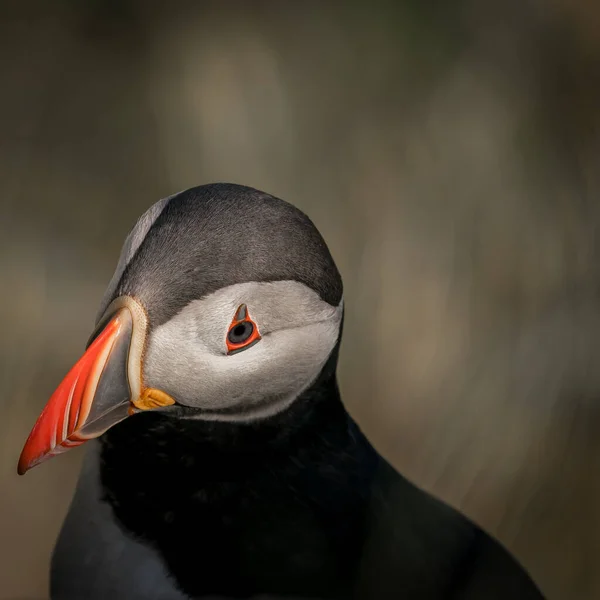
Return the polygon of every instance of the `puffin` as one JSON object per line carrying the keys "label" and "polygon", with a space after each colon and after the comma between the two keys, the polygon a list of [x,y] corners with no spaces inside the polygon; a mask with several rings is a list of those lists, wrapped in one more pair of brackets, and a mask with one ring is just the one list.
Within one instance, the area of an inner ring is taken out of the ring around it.
{"label": "puffin", "polygon": [[411,483],[378,453],[341,401],[336,372],[343,325],[344,303],[342,279],[326,243],[309,217],[290,203],[253,188],[237,184],[219,183],[196,186],[156,202],[139,218],[127,236],[114,273],[100,305],[93,330],[82,355],[50,397],[23,448],[18,465],[19,475],[62,452],[86,443],[80,476],[50,559],[50,600],[165,600],[261,598],[307,600],[532,600],[544,597],[526,570],[501,544],[458,511]]}

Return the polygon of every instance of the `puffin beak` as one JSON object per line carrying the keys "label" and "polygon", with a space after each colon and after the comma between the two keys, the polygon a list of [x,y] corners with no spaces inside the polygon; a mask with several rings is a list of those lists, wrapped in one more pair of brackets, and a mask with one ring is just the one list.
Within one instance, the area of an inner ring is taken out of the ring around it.
{"label": "puffin beak", "polygon": [[142,387],[142,356],[147,323],[145,313],[136,301],[128,297],[121,297],[111,304],[92,336],[84,354],[71,369],[50,398],[34,426],[23,448],[18,465],[18,473],[22,475],[31,468],[50,458],[99,436],[113,426],[138,411],[167,406],[176,402],[163,391]]}

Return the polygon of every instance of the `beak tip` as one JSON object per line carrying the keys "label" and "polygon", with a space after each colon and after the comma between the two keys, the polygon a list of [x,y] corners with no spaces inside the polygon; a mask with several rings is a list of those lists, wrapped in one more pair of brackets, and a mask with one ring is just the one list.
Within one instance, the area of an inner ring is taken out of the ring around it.
{"label": "beak tip", "polygon": [[35,444],[34,428],[30,434],[26,442],[21,451],[17,466],[17,473],[20,477],[23,475],[41,461],[35,459],[39,456],[39,450]]}
{"label": "beak tip", "polygon": [[17,474],[20,476],[24,475],[30,470],[45,460],[46,460],[48,453],[39,453],[35,447],[30,447],[30,440],[28,440],[22,450],[17,465]]}
{"label": "beak tip", "polygon": [[19,460],[17,467],[17,475],[22,476],[29,470],[30,466],[28,462],[21,457]]}

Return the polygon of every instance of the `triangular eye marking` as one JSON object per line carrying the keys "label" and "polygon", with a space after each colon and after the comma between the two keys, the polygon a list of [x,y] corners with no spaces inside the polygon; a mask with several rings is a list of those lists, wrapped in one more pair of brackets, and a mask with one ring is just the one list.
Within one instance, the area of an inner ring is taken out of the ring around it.
{"label": "triangular eye marking", "polygon": [[258,342],[261,338],[257,324],[251,319],[246,305],[242,304],[238,308],[228,330],[226,338],[227,354],[231,355],[249,348]]}
{"label": "triangular eye marking", "polygon": [[234,318],[234,322],[239,322],[245,320],[247,317],[247,308],[245,304],[243,304],[238,307],[236,314]]}

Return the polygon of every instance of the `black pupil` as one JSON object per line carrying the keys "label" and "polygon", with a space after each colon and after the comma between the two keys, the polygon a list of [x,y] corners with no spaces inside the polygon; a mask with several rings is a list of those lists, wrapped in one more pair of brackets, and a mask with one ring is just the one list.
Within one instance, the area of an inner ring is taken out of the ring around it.
{"label": "black pupil", "polygon": [[242,343],[248,339],[252,335],[253,329],[253,325],[249,322],[246,321],[237,325],[231,329],[228,336],[231,343],[237,344]]}

